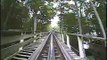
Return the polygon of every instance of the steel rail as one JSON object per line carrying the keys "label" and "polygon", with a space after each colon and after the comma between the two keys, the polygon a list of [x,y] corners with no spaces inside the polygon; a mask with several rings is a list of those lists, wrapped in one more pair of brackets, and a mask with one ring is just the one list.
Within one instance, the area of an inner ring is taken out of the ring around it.
{"label": "steel rail", "polygon": [[51,34],[51,31],[50,33],[44,42],[41,43],[41,44],[33,53],[28,59],[29,60],[37,60],[37,59],[41,52],[47,41]]}
{"label": "steel rail", "polygon": [[59,46],[61,50],[61,51],[63,54],[66,60],[75,60],[73,58],[64,48],[56,36],[54,35]]}

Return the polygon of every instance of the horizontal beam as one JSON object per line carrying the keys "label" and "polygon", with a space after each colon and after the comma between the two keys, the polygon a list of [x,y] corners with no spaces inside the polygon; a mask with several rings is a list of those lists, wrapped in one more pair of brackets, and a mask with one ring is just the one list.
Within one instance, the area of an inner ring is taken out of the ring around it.
{"label": "horizontal beam", "polygon": [[80,36],[82,37],[95,39],[102,40],[106,40],[106,38],[101,37],[97,37],[90,35],[81,34],[73,33],[66,33],[69,35]]}

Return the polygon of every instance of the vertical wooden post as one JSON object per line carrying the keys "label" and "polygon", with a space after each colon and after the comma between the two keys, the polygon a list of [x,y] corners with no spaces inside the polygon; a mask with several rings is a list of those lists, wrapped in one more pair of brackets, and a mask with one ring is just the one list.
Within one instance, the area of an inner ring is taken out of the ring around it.
{"label": "vertical wooden post", "polygon": [[[82,60],[86,60],[85,48],[84,50],[83,45],[83,37],[79,37],[77,36],[79,48],[79,54],[82,59]],[[81,23],[79,10],[77,4],[77,0],[75,0],[76,12],[78,16],[77,17],[78,22],[79,26],[79,33],[82,34],[82,27]]]}
{"label": "vertical wooden post", "polygon": [[63,43],[65,43],[64,38],[64,34],[62,34],[62,39]]}
{"label": "vertical wooden post", "polygon": [[78,41],[79,53],[80,57],[84,60],[86,60],[85,57],[86,59],[85,53],[84,49],[85,50],[83,47],[83,42],[79,36],[77,37]]}
{"label": "vertical wooden post", "polygon": [[67,46],[71,49],[69,38],[69,35],[66,34],[67,40]]}
{"label": "vertical wooden post", "polygon": [[36,33],[37,23],[36,16],[34,19],[34,35]]}

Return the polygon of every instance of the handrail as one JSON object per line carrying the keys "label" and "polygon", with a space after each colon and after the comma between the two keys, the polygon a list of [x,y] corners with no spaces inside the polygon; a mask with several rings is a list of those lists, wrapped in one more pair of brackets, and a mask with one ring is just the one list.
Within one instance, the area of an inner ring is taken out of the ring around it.
{"label": "handrail", "polygon": [[[12,37],[3,37],[1,38],[1,45],[4,45],[4,44],[11,43],[11,42],[20,41],[21,39],[25,39],[34,36],[34,34],[31,34],[31,35],[22,35],[22,36],[21,35],[18,35],[18,36],[12,36]],[[7,40],[7,39],[9,40],[9,39],[13,41],[7,42],[5,40]],[[10,38],[11,38],[11,39]],[[14,40],[13,39],[14,39]]]}
{"label": "handrail", "polygon": [[[14,42],[19,41],[22,39],[26,39],[27,38],[32,37],[39,34],[40,33],[35,33],[37,34],[30,34],[18,35],[13,36],[1,37],[1,45],[3,45]],[[44,33],[49,33],[47,32],[41,32]],[[8,40],[10,41],[7,41]]]}
{"label": "handrail", "polygon": [[[17,42],[19,43],[21,39],[22,41],[22,39],[25,40],[28,38],[30,38],[35,37],[33,36],[40,34],[38,33],[36,34],[32,34],[28,35],[30,34],[22,35],[13,36],[5,37],[1,37],[1,46],[5,46],[5,45]],[[41,32],[44,33],[48,33],[46,32]],[[8,40],[10,41],[7,41]]]}
{"label": "handrail", "polygon": [[104,40],[106,40],[106,38],[100,37],[96,37],[91,35],[87,35],[83,34],[82,36],[82,34],[72,33],[66,33],[70,35],[71,35],[84,37],[87,38],[97,39],[101,40],[99,39]]}
{"label": "handrail", "polygon": [[[11,56],[18,51],[19,48],[22,47],[27,44],[31,42],[34,42],[32,41],[36,38],[32,38],[32,39],[26,41],[22,43],[18,43],[13,45],[3,49],[1,49],[2,56],[1,54],[2,58],[0,59],[4,59],[7,58],[7,59],[11,57],[9,56]],[[13,50],[14,49],[16,50]],[[8,50],[9,50],[9,51],[8,52]],[[9,54],[8,55],[8,53],[9,53]]]}
{"label": "handrail", "polygon": [[32,55],[27,59],[29,60],[37,60],[38,57],[46,43],[46,42],[51,34],[51,31],[50,33],[44,42],[42,42],[36,50],[37,51],[34,51]]}
{"label": "handrail", "polygon": [[[19,44],[21,42],[15,44],[2,49],[0,50],[6,49],[15,45]],[[32,38],[27,41],[31,40],[34,40],[36,38]],[[28,42],[26,41],[22,43]]]}
{"label": "handrail", "polygon": [[[1,44],[1,48],[2,46],[6,46],[6,47],[2,49],[5,49],[16,44],[20,43],[20,40],[22,39],[18,38],[20,39],[9,43]],[[25,39],[29,40],[33,38],[32,37],[35,35],[29,35],[31,36],[23,37],[24,42],[25,41],[27,40]],[[30,39],[26,39],[28,38],[30,38]],[[8,45],[8,46],[5,45],[9,44]],[[13,43],[14,43],[14,44],[13,45]],[[12,44],[12,45],[11,46],[11,44]]]}

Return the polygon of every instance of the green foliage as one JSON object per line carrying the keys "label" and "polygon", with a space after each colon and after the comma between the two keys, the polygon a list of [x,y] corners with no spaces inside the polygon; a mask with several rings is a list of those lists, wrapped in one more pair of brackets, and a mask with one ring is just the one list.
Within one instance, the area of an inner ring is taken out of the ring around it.
{"label": "green foliage", "polygon": [[68,24],[70,26],[71,25],[75,25],[76,21],[75,14],[71,13],[67,13],[69,14],[65,14],[64,17],[64,23]]}
{"label": "green foliage", "polygon": [[19,3],[14,0],[9,0],[11,1],[4,0],[2,3],[2,9],[1,7],[2,13],[1,12],[2,16],[2,20],[1,18],[2,25],[1,23],[2,29],[6,28],[4,29],[22,29],[23,21],[24,19],[26,22],[29,17],[28,11],[29,12],[27,8],[26,7],[21,4],[23,3]]}
{"label": "green foliage", "polygon": [[39,7],[41,7],[45,4],[40,0],[33,0],[29,1],[26,5],[27,5],[31,7],[31,9],[34,9],[35,13],[41,8]]}
{"label": "green foliage", "polygon": [[48,31],[48,29],[50,24],[49,20],[46,24],[42,24],[41,22],[38,22],[37,29],[37,31]]}
{"label": "green foliage", "polygon": [[[39,22],[38,25],[37,29],[43,31],[44,29],[44,31],[48,30],[45,28],[50,24],[49,20],[56,14],[54,11],[61,11],[61,12],[65,11],[69,11],[69,9],[70,9],[74,8],[73,13],[67,13],[63,15],[63,21],[61,21],[63,27],[62,28],[68,32],[76,32],[74,33],[78,32],[78,20],[77,22],[75,11],[76,13],[75,8],[75,6],[73,6],[73,7],[66,3],[62,3],[60,4],[68,9],[68,10],[67,10],[64,8],[53,8],[51,3],[50,2],[52,2],[52,0],[48,0],[49,2],[50,3],[48,5],[44,5],[44,1],[42,0],[29,0],[25,5],[24,7],[23,3],[18,2],[15,0],[1,0],[1,18],[2,16],[1,21],[2,22],[1,25],[2,29],[21,29],[25,31],[28,31],[33,30],[34,25],[32,24],[34,24],[33,21],[34,23],[33,19],[35,17],[38,19],[36,20],[41,20],[42,22]],[[91,7],[85,10],[86,17],[85,15],[85,17],[81,17],[80,19],[82,22],[82,26],[84,33],[91,32],[94,30],[98,31],[98,32],[100,31],[99,24],[97,21],[97,17],[96,19],[95,15],[90,19],[87,18],[88,14],[91,13],[89,14],[94,14],[92,7],[89,4],[91,3],[85,5],[89,6],[88,5]],[[102,21],[104,26],[105,29],[106,27],[106,10],[105,6],[106,6],[105,2],[101,0],[97,0],[99,1],[95,0],[99,3],[101,4],[99,5],[101,6],[97,7],[97,10]],[[33,18],[32,18],[29,17],[29,11],[28,7],[30,7],[32,11],[33,10],[34,10],[33,14],[34,12]],[[78,2],[81,3],[81,9],[83,5],[84,6],[85,6],[83,2],[85,2],[81,0],[81,1]],[[43,20],[45,22],[49,22],[45,24],[44,23],[43,25]],[[41,14],[37,14],[37,13],[39,10]],[[81,12],[80,12],[81,14],[83,13]],[[92,26],[94,27],[89,27]]]}
{"label": "green foliage", "polygon": [[[63,25],[64,25],[64,27],[66,27],[68,32],[78,32],[76,31],[76,26],[77,26],[77,20],[74,13],[68,13],[68,14],[64,14],[64,19],[63,22],[65,23]],[[74,29],[72,27],[75,27]],[[75,30],[74,30],[75,29]]]}
{"label": "green foliage", "polygon": [[23,23],[23,31],[33,31],[34,27],[34,22],[33,17],[32,19],[28,19],[28,21]]}

